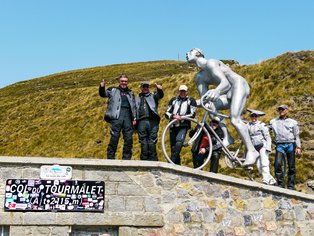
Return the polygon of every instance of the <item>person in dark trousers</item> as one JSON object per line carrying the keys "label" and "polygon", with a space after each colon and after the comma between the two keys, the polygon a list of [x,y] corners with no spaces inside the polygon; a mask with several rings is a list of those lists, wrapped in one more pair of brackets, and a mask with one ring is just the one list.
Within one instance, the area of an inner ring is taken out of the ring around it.
{"label": "person in dark trousers", "polygon": [[137,98],[136,96],[137,118],[137,129],[139,140],[141,144],[141,151],[140,158],[141,160],[158,161],[157,151],[156,150],[157,136],[159,128],[160,117],[158,113],[158,103],[161,98],[163,98],[164,94],[161,85],[156,84],[157,92],[151,93],[150,90],[150,84],[147,80],[141,83],[141,92]]}
{"label": "person in dark trousers", "polygon": [[181,163],[180,153],[184,142],[185,137],[187,133],[188,129],[190,129],[191,125],[190,121],[184,120],[180,117],[184,116],[187,117],[194,118],[196,114],[197,106],[196,102],[194,98],[188,96],[188,89],[186,85],[181,85],[179,88],[179,96],[173,98],[169,101],[167,109],[165,115],[167,119],[171,120],[176,119],[177,121],[170,129],[170,134],[171,156],[170,158],[173,163],[180,165]]}
{"label": "person in dark trousers", "polygon": [[[207,135],[206,135],[203,130],[201,133],[195,141],[192,147],[191,152],[192,150],[193,164],[194,168],[197,168],[204,164],[205,159],[208,155],[209,149],[209,141]],[[221,154],[222,150],[222,146],[221,144],[214,135],[213,135],[208,127],[208,123],[205,123],[205,128],[208,130],[211,137],[212,143],[212,152],[210,160],[210,172],[218,173],[219,161]],[[216,133],[220,139],[221,141],[224,137],[224,135],[223,131],[219,125],[220,121],[219,118],[214,117],[209,124]],[[192,137],[197,130],[198,127],[197,127],[189,132],[189,136]]]}
{"label": "person in dark trousers", "polygon": [[105,121],[110,122],[110,132],[111,136],[110,141],[107,148],[107,159],[115,159],[115,156],[118,144],[121,130],[123,135],[124,143],[122,159],[126,160],[130,160],[132,156],[132,152],[133,140],[132,138],[134,126],[136,123],[136,109],[135,98],[134,94],[128,87],[128,79],[127,75],[121,75],[119,78],[119,87],[110,87],[107,89],[105,89],[105,82],[103,79],[100,83],[99,90],[99,95],[102,97],[109,97],[108,104],[105,115]]}
{"label": "person in dark trousers", "polygon": [[295,189],[296,168],[295,161],[295,155],[301,155],[301,144],[299,136],[299,127],[297,121],[288,117],[288,105],[282,105],[278,107],[279,117],[271,120],[270,123],[270,127],[275,134],[276,152],[274,167],[277,180],[277,185],[283,188],[285,187],[284,178],[285,177],[282,170],[282,162],[286,155],[288,166],[288,189]]}

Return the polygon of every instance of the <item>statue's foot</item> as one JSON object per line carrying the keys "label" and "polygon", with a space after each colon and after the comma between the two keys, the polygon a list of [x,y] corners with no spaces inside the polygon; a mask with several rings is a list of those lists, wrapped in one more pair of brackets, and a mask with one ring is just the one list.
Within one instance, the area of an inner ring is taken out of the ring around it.
{"label": "statue's foot", "polygon": [[228,136],[224,138],[222,142],[223,142],[223,145],[227,147],[232,144],[234,143],[234,139],[229,135]]}
{"label": "statue's foot", "polygon": [[249,151],[246,153],[246,157],[245,160],[243,164],[244,168],[246,166],[253,165],[256,161],[259,156],[259,153],[256,151]]}

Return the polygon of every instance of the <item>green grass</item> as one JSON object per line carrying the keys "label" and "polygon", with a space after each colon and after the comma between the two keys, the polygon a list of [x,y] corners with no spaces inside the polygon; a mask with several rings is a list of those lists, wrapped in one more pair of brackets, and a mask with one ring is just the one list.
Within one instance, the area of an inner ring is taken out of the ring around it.
{"label": "green grass", "polygon": [[[188,85],[190,95],[199,98],[194,82],[194,75],[198,70],[194,65],[178,61],[156,61],[148,62],[114,65],[77,70],[60,73],[17,83],[0,90],[0,156],[31,156],[89,158],[106,158],[106,148],[110,139],[109,125],[103,121],[103,115],[108,101],[98,96],[98,87],[100,80],[105,79],[108,86],[118,85],[116,79],[120,74],[125,73],[129,76],[129,87],[138,95],[140,81],[146,80],[163,85],[165,96],[161,101],[159,107],[159,113],[163,114],[170,98],[177,95],[178,86],[183,83]],[[314,123],[313,119],[314,63],[314,51],[303,51],[295,53],[286,53],[275,58],[253,65],[241,65],[233,60],[226,61],[234,70],[247,79],[251,88],[251,94],[247,102],[247,107],[262,110],[267,113],[263,119],[266,123],[272,118],[277,116],[276,107],[283,102],[291,107],[290,111],[291,117],[299,121],[303,146],[303,156],[297,162],[298,175],[297,180],[298,184],[304,185],[307,180],[313,180],[313,141],[313,131]],[[221,160],[221,172],[242,178],[246,177],[241,171],[228,169]],[[160,127],[158,146],[158,153],[161,161],[166,161],[161,152],[160,138],[162,131],[168,121],[162,116]],[[134,135],[133,159],[139,159],[140,147],[138,141],[137,134]],[[190,151],[184,151],[183,162],[192,167]],[[121,158],[123,140],[121,140],[117,156]],[[235,130],[231,127],[232,134],[236,137]],[[248,119],[247,114],[244,114],[244,118]]]}

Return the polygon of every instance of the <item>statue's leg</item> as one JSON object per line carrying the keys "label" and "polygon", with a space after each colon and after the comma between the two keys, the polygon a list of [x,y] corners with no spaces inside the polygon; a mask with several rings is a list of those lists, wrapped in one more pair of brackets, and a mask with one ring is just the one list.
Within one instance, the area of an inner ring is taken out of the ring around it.
{"label": "statue's leg", "polygon": [[247,150],[245,162],[242,164],[245,166],[251,165],[255,163],[257,158],[259,154],[255,149],[251,141],[248,130],[247,125],[242,121],[241,116],[242,112],[244,108],[249,91],[248,84],[247,86],[242,84],[241,88],[236,86],[233,89],[230,110],[230,114],[231,122],[235,128],[241,139],[246,147]]}
{"label": "statue's leg", "polygon": [[[233,138],[230,134],[223,118],[220,123],[220,126],[223,132],[224,136],[223,140],[223,144],[226,146],[228,146],[234,143],[234,139]],[[230,106],[230,101],[228,100],[226,95],[222,95],[215,103],[214,101],[214,107],[215,111],[224,110],[229,108]],[[222,118],[220,117],[219,117],[220,119]]]}
{"label": "statue's leg", "polygon": [[[199,71],[195,77],[195,83],[200,96],[203,96],[208,90],[208,86],[210,85],[205,82],[206,80],[206,75],[201,71],[200,73]],[[200,107],[201,106],[200,99],[199,99],[197,100],[196,101],[198,107]]]}

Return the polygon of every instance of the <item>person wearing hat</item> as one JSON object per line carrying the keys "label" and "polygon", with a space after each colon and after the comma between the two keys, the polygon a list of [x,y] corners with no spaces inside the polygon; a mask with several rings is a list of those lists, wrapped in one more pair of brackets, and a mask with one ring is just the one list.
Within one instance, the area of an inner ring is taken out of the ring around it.
{"label": "person wearing hat", "polygon": [[173,163],[180,165],[181,163],[180,153],[182,148],[187,131],[191,126],[191,122],[180,118],[183,116],[187,117],[194,118],[196,114],[197,106],[195,99],[192,97],[188,96],[188,87],[185,85],[179,85],[179,95],[173,98],[169,101],[167,109],[165,113],[166,118],[170,120],[176,119],[177,121],[170,129],[171,158],[170,158]]}
{"label": "person wearing hat", "polygon": [[261,111],[250,109],[246,109],[251,113],[250,115],[251,121],[247,123],[248,128],[250,137],[255,148],[259,153],[260,154],[258,158],[257,157],[256,165],[259,172],[262,175],[263,179],[263,183],[270,185],[272,185],[276,184],[276,182],[274,178],[270,173],[269,164],[269,154],[271,151],[271,138],[269,132],[269,130],[265,123],[262,122],[258,120],[258,117],[266,115],[265,114],[265,113]]}
{"label": "person wearing hat", "polygon": [[102,97],[108,97],[108,104],[105,115],[104,119],[110,124],[110,131],[111,137],[107,149],[107,159],[115,159],[115,156],[120,136],[121,130],[123,134],[124,143],[122,159],[130,160],[132,156],[133,138],[133,129],[136,122],[136,111],[135,98],[134,94],[128,87],[128,75],[121,75],[118,80],[119,80],[119,87],[110,87],[105,90],[105,80],[101,80],[99,88],[99,95]]}
{"label": "person wearing hat", "polygon": [[285,157],[287,159],[288,167],[288,183],[287,185],[288,189],[295,189],[296,170],[295,161],[295,154],[300,156],[301,152],[301,144],[299,134],[299,129],[298,122],[288,117],[288,105],[280,105],[278,108],[279,117],[271,120],[270,122],[270,126],[273,131],[275,136],[276,149],[275,164],[274,162],[275,173],[277,180],[277,184],[284,189],[285,185],[284,179],[285,177],[282,170],[282,162]]}
{"label": "person wearing hat", "polygon": [[[193,144],[192,148],[191,148],[193,160],[193,164],[194,168],[197,168],[204,164],[205,159],[208,155],[209,149],[209,141],[207,135],[202,131]],[[222,149],[222,145],[217,139],[210,131],[208,127],[208,123],[206,121],[205,126],[205,127],[209,132],[211,137],[212,147],[212,152],[210,160],[210,172],[217,173],[218,173],[219,160],[221,155]],[[209,125],[210,125],[212,129],[214,129],[219,138],[222,140],[224,136],[224,134],[220,126],[219,127],[220,119],[217,117],[213,117]],[[197,127],[189,132],[189,136],[192,137],[195,133],[196,132],[198,127]]]}
{"label": "person wearing hat", "polygon": [[141,90],[138,97],[136,97],[137,117],[137,128],[139,140],[141,144],[141,151],[140,158],[141,160],[158,161],[157,151],[156,150],[157,136],[159,127],[160,117],[158,113],[158,104],[159,100],[163,98],[164,94],[161,85],[156,85],[157,92],[151,93],[150,90],[150,83],[147,81],[143,81],[140,86]]}

